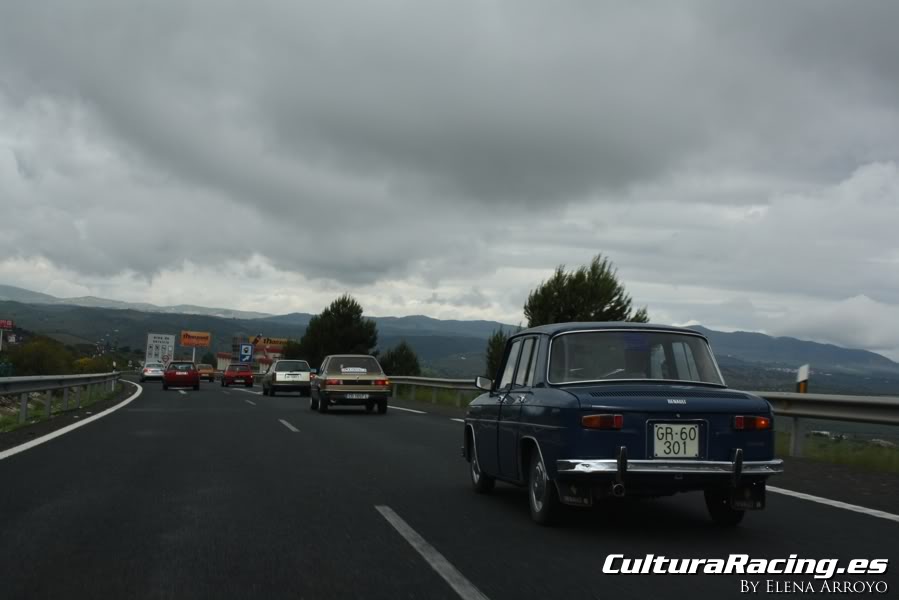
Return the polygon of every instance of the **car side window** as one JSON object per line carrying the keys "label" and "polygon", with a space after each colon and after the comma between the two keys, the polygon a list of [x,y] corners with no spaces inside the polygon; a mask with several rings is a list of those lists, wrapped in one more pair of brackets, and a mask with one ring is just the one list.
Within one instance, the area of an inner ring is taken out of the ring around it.
{"label": "car side window", "polygon": [[323,373],[322,374],[327,372],[327,368],[329,361],[328,359],[325,359],[322,364],[320,368],[319,373]]}
{"label": "car side window", "polygon": [[527,379],[531,364],[534,346],[534,338],[526,338],[522,344],[520,358],[518,362],[518,367],[514,379],[514,387],[528,386]]}
{"label": "car side window", "polygon": [[512,344],[509,352],[506,358],[506,362],[500,382],[497,388],[499,390],[507,389],[512,384],[512,379],[519,354],[521,340],[519,339]]}
{"label": "car side window", "polygon": [[692,380],[696,381],[700,380],[696,363],[691,348],[685,343],[681,342],[677,342],[671,345],[673,350],[678,373],[678,378],[686,380]]}

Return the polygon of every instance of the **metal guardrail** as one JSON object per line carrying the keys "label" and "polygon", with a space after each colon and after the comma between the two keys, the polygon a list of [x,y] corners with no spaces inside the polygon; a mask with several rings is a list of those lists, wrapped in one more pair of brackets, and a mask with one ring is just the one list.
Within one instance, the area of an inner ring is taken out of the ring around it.
{"label": "metal guardrail", "polygon": [[72,401],[75,408],[80,408],[82,404],[82,397],[86,396],[90,401],[98,393],[114,391],[117,380],[121,377],[120,371],[111,373],[70,375],[37,376],[31,377],[10,377],[0,378],[0,396],[12,396],[19,395],[20,400],[19,423],[25,423],[28,419],[28,406],[30,393],[44,393],[44,414],[47,419],[51,416],[52,408],[52,395],[54,391],[63,390],[63,410],[69,410],[70,400],[70,390],[74,390],[75,397]]}
{"label": "metal guardrail", "polygon": [[[779,392],[754,391],[749,393],[762,397],[770,402],[776,416],[791,418],[789,456],[801,456],[805,430],[803,419],[814,419],[855,422],[898,426],[899,422],[899,397],[882,397]],[[473,379],[448,379],[404,376],[390,377],[393,386],[392,395],[397,398],[397,386],[407,386],[412,388],[413,399],[416,386],[433,389],[432,402],[437,403],[437,389],[457,390],[456,406],[462,407],[464,391],[478,391]]]}

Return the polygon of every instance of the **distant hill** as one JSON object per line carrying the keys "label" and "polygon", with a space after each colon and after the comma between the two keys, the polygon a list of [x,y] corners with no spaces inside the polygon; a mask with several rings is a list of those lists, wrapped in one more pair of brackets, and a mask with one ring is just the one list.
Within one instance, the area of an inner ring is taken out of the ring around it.
{"label": "distant hill", "polygon": [[772,337],[764,334],[751,332],[735,332],[729,333],[711,330],[701,326],[691,327],[707,336],[719,361],[727,357],[733,357],[743,362],[770,365],[780,365],[795,368],[803,364],[809,363],[815,368],[835,371],[850,374],[864,374],[881,373],[899,376],[899,364],[879,354],[870,351],[844,348],[834,345],[805,341],[790,337]]}
{"label": "distant hill", "polygon": [[[61,299],[11,286],[0,285],[0,318],[11,318],[24,328],[54,337],[65,343],[91,343],[101,340],[119,341],[117,345],[143,349],[147,332],[176,334],[183,329],[211,331],[215,351],[230,350],[232,335],[260,335],[300,339],[312,316],[307,313],[272,315],[184,305],[169,307],[127,303],[97,298]],[[873,352],[751,332],[722,332],[696,326],[709,339],[728,382],[734,386],[752,389],[791,389],[795,368],[806,363],[812,364],[813,378],[812,390],[857,393],[899,394],[899,364]],[[378,327],[380,349],[385,350],[405,338],[419,355],[428,374],[456,377],[470,377],[483,374],[485,341],[493,331],[501,327],[511,332],[515,326],[491,321],[443,320],[421,315],[401,317],[372,317]]]}
{"label": "distant hill", "polygon": [[0,285],[0,301],[11,301],[32,304],[66,305],[86,307],[117,309],[129,309],[147,312],[179,314],[193,314],[233,318],[252,319],[272,316],[266,313],[219,308],[211,308],[192,305],[160,306],[149,303],[133,303],[91,296],[65,298],[61,298],[8,285]]}

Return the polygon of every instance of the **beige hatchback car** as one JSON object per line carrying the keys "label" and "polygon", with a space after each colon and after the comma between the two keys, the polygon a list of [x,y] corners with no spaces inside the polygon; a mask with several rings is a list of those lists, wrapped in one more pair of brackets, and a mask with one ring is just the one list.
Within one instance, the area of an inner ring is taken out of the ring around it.
{"label": "beige hatchback car", "polygon": [[311,382],[310,409],[325,413],[333,406],[364,406],[367,412],[372,412],[376,406],[379,414],[386,413],[388,399],[390,395],[390,382],[376,358],[369,355],[330,355],[325,358],[319,371]]}

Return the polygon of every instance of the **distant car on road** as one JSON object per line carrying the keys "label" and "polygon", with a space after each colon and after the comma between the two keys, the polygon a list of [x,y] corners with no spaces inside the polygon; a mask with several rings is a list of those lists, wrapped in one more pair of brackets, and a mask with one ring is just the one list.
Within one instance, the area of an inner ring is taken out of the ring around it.
{"label": "distant car on road", "polygon": [[201,363],[197,365],[197,369],[199,373],[201,379],[205,379],[211,382],[213,382],[215,378],[215,370],[213,366],[208,364]]}
{"label": "distant car on road", "polygon": [[164,375],[165,367],[164,363],[153,362],[145,364],[141,371],[139,379],[141,383],[148,380],[162,380]]}
{"label": "distant car on road", "polygon": [[166,390],[170,387],[191,387],[195,390],[199,390],[200,384],[200,377],[195,364],[188,361],[173,361],[167,366],[163,376],[163,389]]}
{"label": "distant car on road", "polygon": [[271,367],[262,378],[263,395],[275,396],[277,392],[299,391],[301,396],[309,394],[311,382],[311,370],[308,362],[303,360],[281,359],[274,362]]}
{"label": "distant car on road", "polygon": [[222,374],[221,385],[225,387],[235,384],[242,384],[246,387],[252,387],[254,383],[254,374],[248,364],[230,364]]}
{"label": "distant car on road", "polygon": [[390,382],[375,357],[368,355],[348,355],[332,355],[325,358],[319,371],[312,380],[310,395],[310,410],[317,410],[322,413],[326,413],[331,405],[354,406],[364,406],[367,412],[372,412],[376,406],[379,414],[384,414],[387,410],[387,403],[390,392]]}
{"label": "distant car on road", "polygon": [[513,335],[507,343],[496,383],[479,376],[477,386],[487,392],[470,403],[464,423],[463,454],[470,464],[470,476],[475,492],[489,492],[497,479],[527,487],[532,519],[544,525],[552,519],[560,503],[585,508],[606,497],[655,497],[690,491],[703,491],[710,516],[718,524],[732,527],[741,521],[746,510],[764,509],[767,477],[783,472],[783,462],[774,457],[774,417],[770,404],[760,397],[727,389],[705,336],[689,329],[634,323],[566,323],[532,328]]}

